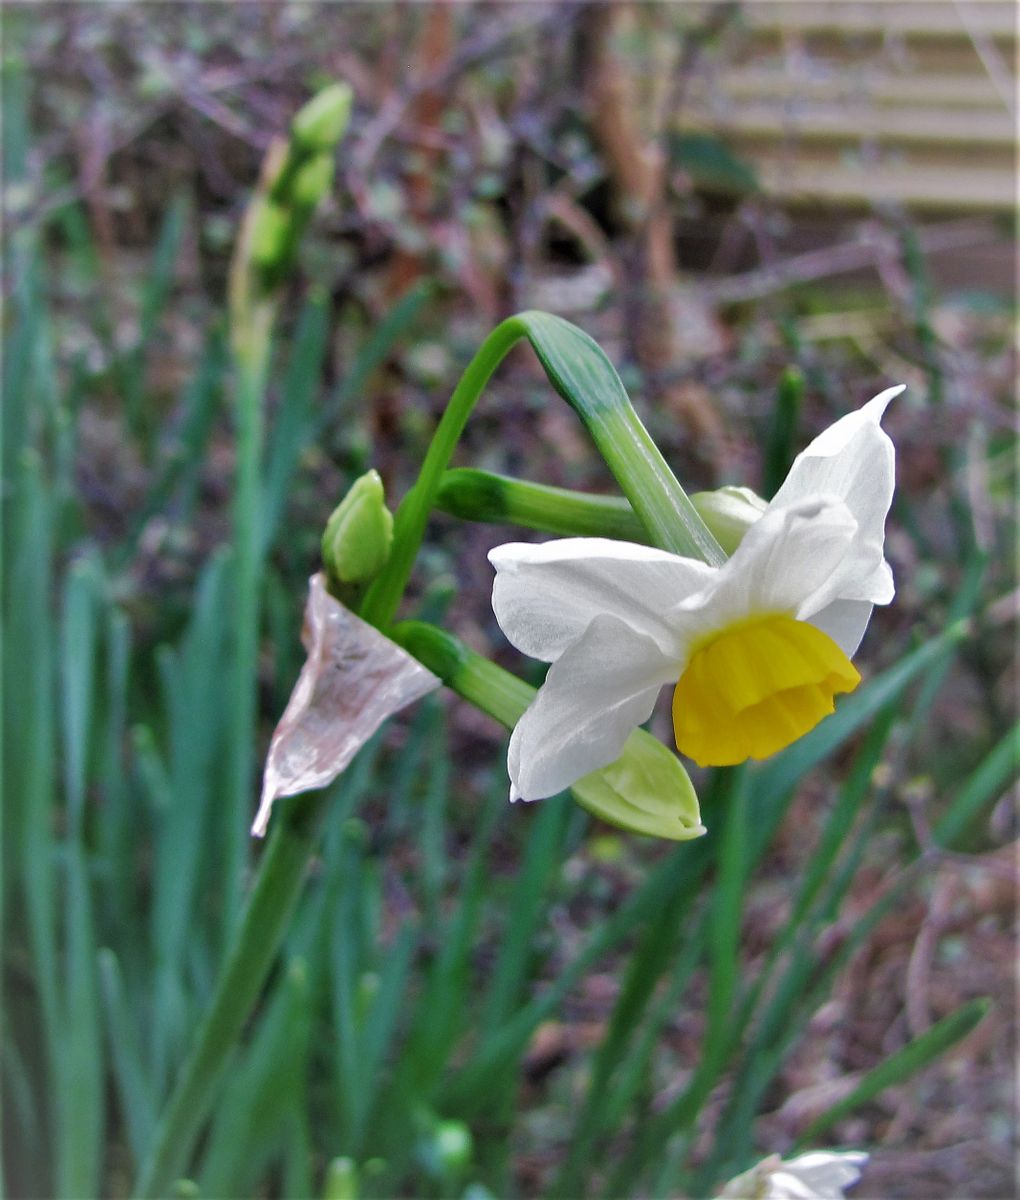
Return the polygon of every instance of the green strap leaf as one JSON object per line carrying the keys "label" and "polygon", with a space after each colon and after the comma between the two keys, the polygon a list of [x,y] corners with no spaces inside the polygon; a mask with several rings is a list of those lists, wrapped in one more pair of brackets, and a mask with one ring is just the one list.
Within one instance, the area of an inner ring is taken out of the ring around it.
{"label": "green strap leaf", "polygon": [[856,1088],[846,1097],[834,1105],[809,1125],[795,1145],[795,1151],[802,1148],[855,1109],[870,1101],[888,1088],[904,1081],[915,1074],[968,1035],[989,1011],[990,1001],[985,997],[969,1002],[939,1022],[867,1073]]}

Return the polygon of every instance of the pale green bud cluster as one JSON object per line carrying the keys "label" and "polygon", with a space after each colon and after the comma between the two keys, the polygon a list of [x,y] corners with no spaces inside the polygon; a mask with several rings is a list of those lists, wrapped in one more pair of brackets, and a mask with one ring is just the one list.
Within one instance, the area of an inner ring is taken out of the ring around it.
{"label": "pale green bud cluster", "polygon": [[269,172],[268,185],[264,193],[255,199],[251,223],[250,257],[258,275],[258,283],[264,291],[270,291],[278,285],[291,264],[300,238],[314,209],[330,190],[333,180],[335,147],[345,131],[350,117],[352,94],[347,83],[335,83],[321,91],[300,110],[292,122],[290,136],[276,169]]}
{"label": "pale green bud cluster", "polygon": [[322,538],[321,547],[324,566],[331,583],[343,587],[365,584],[375,577],[388,560],[393,537],[393,518],[386,505],[383,485],[378,472],[372,469],[354,483],[328,520]]}

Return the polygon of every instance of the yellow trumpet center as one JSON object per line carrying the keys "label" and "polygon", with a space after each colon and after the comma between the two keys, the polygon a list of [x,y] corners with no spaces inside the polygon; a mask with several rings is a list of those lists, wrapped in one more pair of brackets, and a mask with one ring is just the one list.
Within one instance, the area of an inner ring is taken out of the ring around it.
{"label": "yellow trumpet center", "polygon": [[792,743],[834,710],[834,695],[852,692],[861,680],[858,672],[834,641],[814,626],[785,615],[773,614],[735,623],[697,645],[675,689],[672,710],[677,749],[703,766],[733,765],[749,758],[762,759]]}

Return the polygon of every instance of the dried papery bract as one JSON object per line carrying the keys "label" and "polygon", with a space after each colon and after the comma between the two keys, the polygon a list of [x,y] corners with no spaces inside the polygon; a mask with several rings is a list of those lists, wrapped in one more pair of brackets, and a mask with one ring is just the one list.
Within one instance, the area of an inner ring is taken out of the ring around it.
{"label": "dried papery bract", "polygon": [[440,686],[440,680],[401,648],[343,606],[327,590],[323,574],[311,577],[302,640],[309,655],[272,739],[264,774],[262,795],[252,834],[264,836],[274,800],[329,785],[349,764],[355,755],[388,717]]}

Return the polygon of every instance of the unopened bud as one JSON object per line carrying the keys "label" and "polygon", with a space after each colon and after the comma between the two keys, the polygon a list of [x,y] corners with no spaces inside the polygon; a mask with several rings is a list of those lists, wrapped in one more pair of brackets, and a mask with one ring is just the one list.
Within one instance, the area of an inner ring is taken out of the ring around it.
{"label": "unopened bud", "polygon": [[338,82],[325,88],[304,105],[295,116],[292,123],[292,136],[305,152],[312,154],[332,150],[345,131],[349,120],[352,103],[352,91],[346,83]]}
{"label": "unopened bud", "polygon": [[367,583],[379,572],[388,560],[392,541],[393,519],[386,505],[381,478],[375,470],[370,470],[356,481],[329,518],[322,539],[322,556],[329,578],[343,584]]}
{"label": "unopened bud", "polygon": [[251,260],[258,266],[264,269],[275,267],[287,254],[290,235],[291,217],[285,210],[269,199],[260,199],[255,202],[258,206],[252,225],[251,240]]}
{"label": "unopened bud", "polygon": [[733,555],[747,530],[766,512],[767,502],[749,488],[738,486],[727,486],[713,491],[694,493],[690,498],[698,513],[727,555]]}
{"label": "unopened bud", "polygon": [[307,161],[295,174],[290,195],[295,208],[310,211],[326,196],[331,186],[334,172],[334,163],[332,155],[327,153],[319,153]]}
{"label": "unopened bud", "polygon": [[327,1169],[323,1191],[323,1200],[358,1200],[358,1169],[353,1159],[346,1157],[339,1157],[332,1160]]}
{"label": "unopened bud", "polygon": [[466,1125],[457,1120],[444,1120],[435,1129],[434,1142],[435,1154],[442,1172],[446,1174],[455,1174],[467,1167],[471,1160],[472,1152],[472,1140],[470,1132]]}

